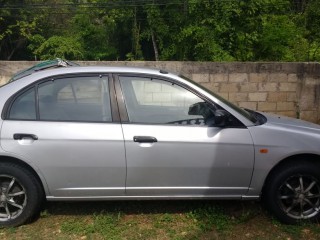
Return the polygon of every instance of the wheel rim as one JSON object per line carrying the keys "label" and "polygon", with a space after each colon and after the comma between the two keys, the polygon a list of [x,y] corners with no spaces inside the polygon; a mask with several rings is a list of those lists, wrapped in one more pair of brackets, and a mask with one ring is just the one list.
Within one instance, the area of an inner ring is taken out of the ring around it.
{"label": "wheel rim", "polygon": [[27,197],[25,189],[23,186],[15,177],[7,175],[0,175],[0,221],[2,222],[11,220],[17,218],[24,210],[27,203]]}
{"label": "wheel rim", "polygon": [[287,216],[296,219],[308,219],[313,217],[319,213],[320,209],[320,185],[318,180],[311,176],[307,175],[294,175],[286,180],[280,187],[278,191],[278,197],[280,206]]}

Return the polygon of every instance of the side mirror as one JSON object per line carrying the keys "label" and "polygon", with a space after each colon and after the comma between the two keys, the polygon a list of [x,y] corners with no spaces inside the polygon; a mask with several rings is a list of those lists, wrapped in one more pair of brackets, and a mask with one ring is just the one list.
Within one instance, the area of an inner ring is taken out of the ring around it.
{"label": "side mirror", "polygon": [[199,102],[190,106],[189,109],[188,114],[191,115],[198,115],[203,116],[203,117],[205,121],[206,125],[214,127],[222,127],[226,126],[230,115],[227,111],[221,109],[217,109],[213,110],[206,102]]}
{"label": "side mirror", "polygon": [[188,115],[200,115],[204,117],[205,118],[209,116],[211,114],[212,116],[212,112],[208,106],[209,105],[205,102],[199,102],[194,104],[189,107]]}
{"label": "side mirror", "polygon": [[226,122],[229,116],[229,113],[227,111],[223,110],[216,110],[214,113],[214,126],[222,127],[226,125]]}

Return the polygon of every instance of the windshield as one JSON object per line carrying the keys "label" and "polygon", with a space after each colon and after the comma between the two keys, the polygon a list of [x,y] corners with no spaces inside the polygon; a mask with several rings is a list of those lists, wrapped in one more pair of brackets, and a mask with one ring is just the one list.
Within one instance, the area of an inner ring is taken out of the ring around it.
{"label": "windshield", "polygon": [[254,113],[253,115],[253,111],[247,111],[244,109],[240,108],[234,104],[228,101],[217,94],[199,84],[188,78],[182,75],[180,75],[178,76],[194,84],[200,88],[208,92],[220,101],[222,102],[234,110],[239,113],[246,118],[252,122],[256,123],[257,121],[257,120]]}

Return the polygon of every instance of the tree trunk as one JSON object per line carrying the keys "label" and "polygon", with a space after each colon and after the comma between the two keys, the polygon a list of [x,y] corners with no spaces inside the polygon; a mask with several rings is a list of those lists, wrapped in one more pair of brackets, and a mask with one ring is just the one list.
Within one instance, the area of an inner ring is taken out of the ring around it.
{"label": "tree trunk", "polygon": [[16,41],[16,44],[13,43],[12,45],[14,46],[7,57],[7,60],[11,60],[11,59],[13,55],[16,51],[18,49],[22,46],[25,40],[24,39],[20,39]]}
{"label": "tree trunk", "polygon": [[151,35],[154,51],[155,57],[155,61],[158,61],[159,59],[159,54],[157,45],[154,32],[155,31],[151,30]]}

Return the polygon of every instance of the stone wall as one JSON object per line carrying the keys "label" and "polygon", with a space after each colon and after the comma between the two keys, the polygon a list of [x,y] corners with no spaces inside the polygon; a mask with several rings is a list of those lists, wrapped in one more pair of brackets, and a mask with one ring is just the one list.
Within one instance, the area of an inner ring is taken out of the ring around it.
{"label": "stone wall", "polygon": [[[216,92],[225,98],[235,103],[241,107],[249,108],[255,110],[276,113],[282,115],[299,118],[320,124],[320,63],[225,63],[203,62],[79,62],[80,65],[86,65],[139,66],[154,67],[185,75],[206,87]],[[16,61],[18,62],[4,61],[0,61],[0,84],[4,84],[10,77],[14,73],[27,67],[32,66],[36,62]]]}

